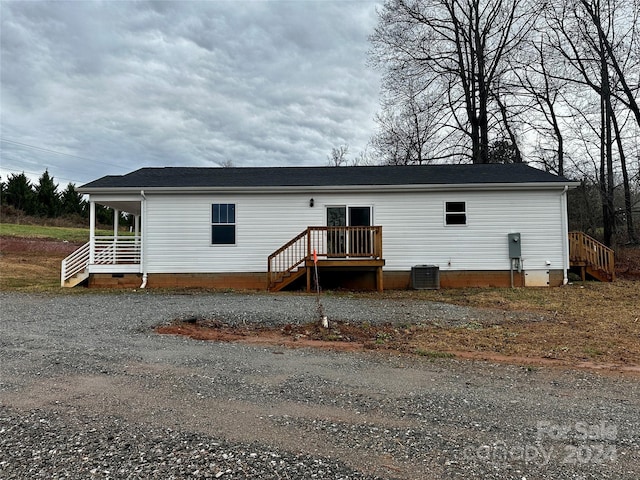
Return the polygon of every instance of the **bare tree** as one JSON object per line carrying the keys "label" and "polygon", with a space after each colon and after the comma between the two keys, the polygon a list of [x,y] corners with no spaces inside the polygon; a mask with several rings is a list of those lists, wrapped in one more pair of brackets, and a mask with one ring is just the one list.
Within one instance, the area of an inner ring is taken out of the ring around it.
{"label": "bare tree", "polygon": [[379,24],[371,38],[373,46],[373,63],[385,71],[385,88],[392,93],[397,86],[396,78],[412,78],[420,87],[420,91],[447,92],[446,101],[439,106],[450,113],[442,118],[442,125],[462,131],[467,138],[469,155],[474,163],[485,163],[489,160],[490,128],[490,111],[494,99],[491,93],[494,84],[508,66],[504,60],[518,48],[532,27],[535,11],[528,0],[388,0],[380,12]]}
{"label": "bare tree", "polygon": [[426,164],[437,158],[439,154],[438,150],[440,130],[439,115],[435,107],[438,101],[427,94],[419,92],[411,79],[406,79],[405,83],[401,85],[401,79],[397,79],[394,98],[384,99],[382,111],[375,117],[379,127],[379,132],[372,142],[373,147],[383,163],[399,165],[414,164]]}
{"label": "bare tree", "polygon": [[[637,77],[640,60],[637,55],[639,39],[638,22],[640,15],[640,2],[636,0],[578,0],[596,31],[602,58],[613,71],[617,77],[617,89],[611,93],[626,105],[633,114],[640,128],[640,108],[638,102],[638,95],[640,91],[640,83],[636,79],[633,85],[630,81],[633,76],[632,70]],[[627,26],[616,25],[616,20],[623,20]],[[624,30],[620,35],[619,29]]]}
{"label": "bare tree", "polygon": [[329,166],[333,166],[338,167],[347,165],[347,156],[349,149],[348,145],[339,145],[341,146],[331,148],[331,152],[328,156],[328,162]]}
{"label": "bare tree", "polygon": [[[638,62],[633,60],[634,42],[638,41],[634,24],[629,22],[637,13],[638,0],[567,0],[560,5],[547,7],[546,14],[550,44],[572,70],[566,75],[558,78],[590,89],[598,95],[600,107],[600,127],[598,133],[600,144],[599,181],[601,192],[605,243],[611,245],[616,232],[615,209],[614,152],[613,145],[615,140],[618,149],[618,160],[625,163],[621,170],[626,171],[626,159],[614,109],[616,101],[622,102],[639,121],[637,102],[635,98],[639,88],[630,86],[629,75],[638,73]],[[630,197],[628,177],[625,173],[624,178],[625,197]],[[629,237],[635,237],[631,212],[627,210],[627,217],[631,219]],[[635,4],[635,11],[628,10],[630,4]]]}
{"label": "bare tree", "polygon": [[[567,107],[564,98],[564,94],[568,82],[564,80],[558,80],[553,73],[562,68],[551,55],[547,33],[543,31],[538,31],[538,38],[531,40],[525,53],[519,60],[517,66],[512,70],[517,82],[517,86],[523,97],[529,99],[530,108],[521,119],[522,123],[528,125],[536,132],[543,143],[538,145],[539,156],[545,170],[564,175],[565,155],[565,142],[562,125],[562,119],[566,114]],[[548,153],[551,149],[554,153],[551,159]]]}

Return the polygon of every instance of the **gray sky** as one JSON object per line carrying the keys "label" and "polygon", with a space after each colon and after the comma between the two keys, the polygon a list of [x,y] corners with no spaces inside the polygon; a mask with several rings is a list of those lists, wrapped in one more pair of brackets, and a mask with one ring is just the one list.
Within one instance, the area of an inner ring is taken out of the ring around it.
{"label": "gray sky", "polygon": [[146,166],[216,166],[228,160],[237,166],[325,165],[331,148],[348,143],[351,158],[364,149],[375,128],[373,118],[378,108],[379,74],[366,66],[369,36],[375,25],[377,0],[207,1],[203,2],[55,1],[0,1],[1,40],[0,175],[23,172],[36,179],[47,167],[62,189],[70,180],[78,185],[107,174],[122,174]]}

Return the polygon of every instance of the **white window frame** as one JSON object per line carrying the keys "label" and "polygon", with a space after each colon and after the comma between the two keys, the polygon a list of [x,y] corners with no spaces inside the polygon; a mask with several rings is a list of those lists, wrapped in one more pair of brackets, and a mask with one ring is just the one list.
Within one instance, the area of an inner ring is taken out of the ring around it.
{"label": "white window frame", "polygon": [[[210,223],[209,236],[210,246],[219,247],[237,246],[237,203],[232,201],[217,201],[210,204]],[[213,226],[233,226],[234,230],[234,243],[213,243]],[[233,205],[234,215],[234,222],[214,222],[214,215],[213,211],[215,205]]]}
{"label": "white window frame", "polygon": [[[463,200],[455,200],[453,201],[445,201],[443,205],[443,220],[444,226],[450,228],[463,227],[467,227],[469,222],[468,209],[467,205],[467,201]],[[454,211],[448,211],[447,208],[448,204],[452,204],[453,203],[460,204],[464,204],[464,210],[460,212]],[[464,223],[448,223],[448,215],[457,216],[464,215]]]}

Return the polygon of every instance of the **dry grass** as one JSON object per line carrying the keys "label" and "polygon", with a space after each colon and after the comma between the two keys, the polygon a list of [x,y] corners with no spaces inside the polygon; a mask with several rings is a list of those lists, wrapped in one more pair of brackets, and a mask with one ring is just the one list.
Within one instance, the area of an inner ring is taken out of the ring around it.
{"label": "dry grass", "polygon": [[477,307],[504,310],[534,311],[543,313],[546,320],[527,323],[508,321],[495,325],[476,324],[473,328],[448,328],[426,327],[414,340],[416,349],[428,351],[462,351],[492,353],[500,355],[556,359],[570,361],[595,361],[609,363],[640,364],[640,282],[622,280],[612,283],[584,282],[557,288],[443,290],[435,292],[397,292],[394,296],[424,299]]}
{"label": "dry grass", "polygon": [[28,255],[16,253],[3,253],[0,253],[0,290],[25,290],[34,291],[48,290],[60,287],[60,264],[64,256],[54,256],[48,253],[29,253]]}

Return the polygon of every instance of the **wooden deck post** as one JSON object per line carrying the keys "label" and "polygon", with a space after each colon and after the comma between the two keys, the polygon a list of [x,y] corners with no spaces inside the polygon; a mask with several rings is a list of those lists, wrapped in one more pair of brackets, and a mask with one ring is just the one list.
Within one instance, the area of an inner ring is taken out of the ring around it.
{"label": "wooden deck post", "polygon": [[379,292],[383,292],[383,271],[382,267],[378,267],[376,270],[376,283],[377,291]]}

